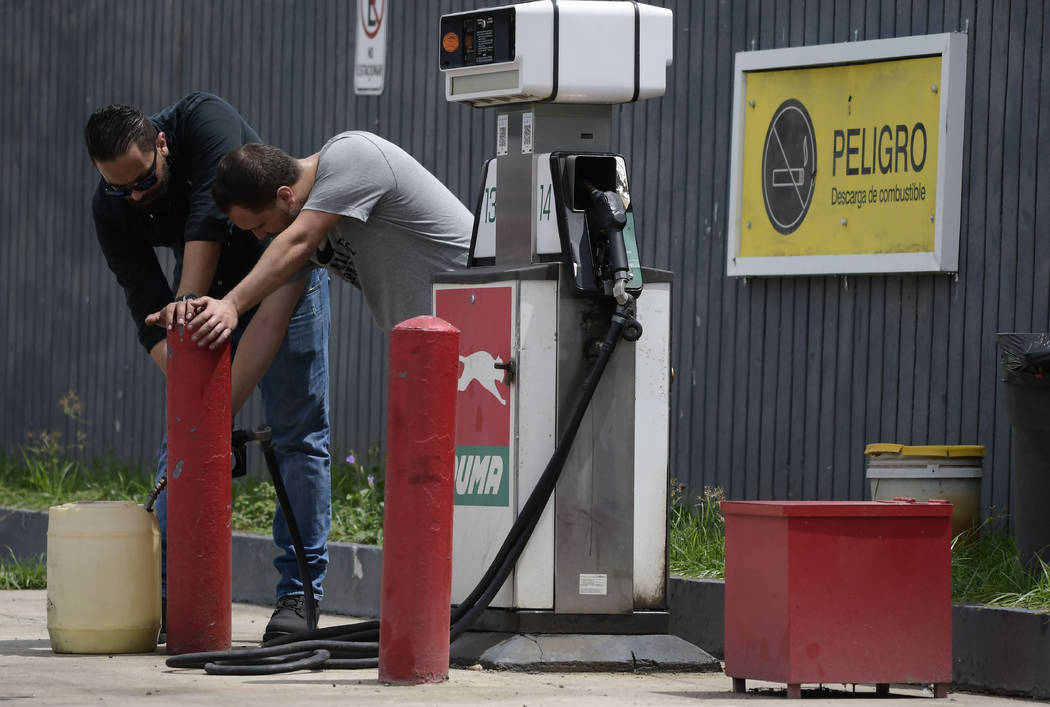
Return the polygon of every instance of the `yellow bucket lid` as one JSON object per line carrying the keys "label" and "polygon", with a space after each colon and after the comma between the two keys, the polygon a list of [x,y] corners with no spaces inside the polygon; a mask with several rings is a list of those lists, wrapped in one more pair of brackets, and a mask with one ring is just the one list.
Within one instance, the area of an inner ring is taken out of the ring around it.
{"label": "yellow bucket lid", "polygon": [[866,446],[864,455],[875,456],[882,454],[898,454],[902,456],[954,458],[970,457],[984,457],[987,449],[982,445],[931,445],[909,446],[893,443],[871,443]]}

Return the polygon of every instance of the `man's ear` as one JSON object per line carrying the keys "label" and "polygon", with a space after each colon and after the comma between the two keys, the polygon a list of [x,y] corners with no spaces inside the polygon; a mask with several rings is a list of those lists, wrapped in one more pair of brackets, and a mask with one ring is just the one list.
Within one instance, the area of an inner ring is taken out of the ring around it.
{"label": "man's ear", "polygon": [[160,131],[157,135],[157,149],[166,155],[165,148],[166,150],[166,136],[164,132]]}
{"label": "man's ear", "polygon": [[277,201],[285,204],[290,207],[295,205],[295,196],[291,187],[285,185],[278,188],[276,194]]}

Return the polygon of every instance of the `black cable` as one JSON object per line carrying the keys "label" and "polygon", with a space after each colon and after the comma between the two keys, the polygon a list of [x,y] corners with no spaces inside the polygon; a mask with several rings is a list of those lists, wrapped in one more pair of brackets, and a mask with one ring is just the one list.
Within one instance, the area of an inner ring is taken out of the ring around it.
{"label": "black cable", "polygon": [[148,512],[153,512],[155,502],[162,490],[166,487],[167,481],[167,473],[165,472],[150,492],[144,505],[144,509]]}
{"label": "black cable", "polygon": [[[303,598],[308,630],[317,629],[317,615],[316,604],[313,592],[312,577],[307,563],[303,542],[280,471],[273,442],[269,428],[260,428],[257,435],[269,471],[272,478],[278,500],[281,506],[293,543],[299,573],[304,592]],[[264,429],[266,434],[263,438],[259,438]]]}
{"label": "black cable", "polygon": [[[310,630],[268,641],[260,648],[190,654],[169,657],[165,663],[172,668],[202,668],[210,674],[241,675],[268,675],[307,669],[351,669],[377,666],[379,621],[368,621]],[[450,643],[462,635],[488,606],[515,566],[554,490],[580,425],[606,366],[626,326],[634,323],[634,302],[632,297],[626,304],[617,306],[605,338],[600,347],[598,357],[584,382],[580,398],[552,456],[499,550],[480,581],[464,601],[452,610],[450,618]],[[276,489],[280,476],[273,473]],[[289,519],[290,531],[295,519]],[[367,655],[345,657],[354,653]]]}
{"label": "black cable", "polygon": [[332,658],[328,650],[319,650],[309,653],[303,658],[301,653],[294,654],[298,659],[279,662],[263,665],[251,662],[231,661],[219,661],[206,663],[204,668],[207,673],[215,675],[272,675],[310,669],[320,669]]}

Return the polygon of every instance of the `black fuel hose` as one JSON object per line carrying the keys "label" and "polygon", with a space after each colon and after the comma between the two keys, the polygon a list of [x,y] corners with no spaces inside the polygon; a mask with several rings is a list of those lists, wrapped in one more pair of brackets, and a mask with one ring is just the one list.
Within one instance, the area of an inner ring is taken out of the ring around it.
{"label": "black fuel hose", "polygon": [[[265,642],[261,648],[184,654],[167,658],[166,665],[172,668],[201,668],[210,674],[250,676],[285,673],[305,669],[352,669],[378,666],[379,621],[373,620],[306,631]],[[516,564],[555,488],[580,425],[606,366],[625,328],[636,324],[632,297],[626,304],[618,305],[594,363],[584,382],[576,407],[549,461],[498,552],[480,581],[466,599],[452,610],[450,620],[450,643],[462,635],[488,606]]]}
{"label": "black fuel hose", "polygon": [[317,629],[317,609],[313,594],[312,575],[309,569],[301,536],[279,467],[270,429],[266,427],[259,430],[260,435],[265,430],[264,438],[257,437],[264,455],[289,532],[292,538],[300,580],[304,590],[304,606],[308,630]]}

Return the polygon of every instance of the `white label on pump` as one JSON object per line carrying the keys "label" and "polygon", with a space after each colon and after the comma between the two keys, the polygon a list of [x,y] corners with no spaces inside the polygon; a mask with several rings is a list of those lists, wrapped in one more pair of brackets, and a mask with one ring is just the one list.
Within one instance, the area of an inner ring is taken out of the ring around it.
{"label": "white label on pump", "polygon": [[506,114],[501,114],[497,116],[497,143],[496,152],[497,156],[508,155],[509,129],[509,116]]}
{"label": "white label on pump", "polygon": [[522,125],[521,148],[522,154],[531,154],[533,150],[533,112],[527,112],[522,114]]}
{"label": "white label on pump", "polygon": [[603,596],[607,594],[607,574],[585,574],[581,573],[579,576],[579,595],[601,595]]}
{"label": "white label on pump", "polygon": [[534,171],[536,182],[534,189],[534,210],[535,250],[537,254],[558,254],[562,250],[558,227],[558,221],[553,191],[553,182],[551,173],[549,153],[535,155],[536,165]]}

